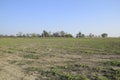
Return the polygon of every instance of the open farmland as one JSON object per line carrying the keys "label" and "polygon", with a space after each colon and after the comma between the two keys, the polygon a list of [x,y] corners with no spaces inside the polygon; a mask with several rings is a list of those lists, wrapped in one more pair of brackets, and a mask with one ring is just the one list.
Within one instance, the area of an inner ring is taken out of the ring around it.
{"label": "open farmland", "polygon": [[0,80],[120,80],[120,38],[83,38],[79,39],[75,38],[0,38]]}

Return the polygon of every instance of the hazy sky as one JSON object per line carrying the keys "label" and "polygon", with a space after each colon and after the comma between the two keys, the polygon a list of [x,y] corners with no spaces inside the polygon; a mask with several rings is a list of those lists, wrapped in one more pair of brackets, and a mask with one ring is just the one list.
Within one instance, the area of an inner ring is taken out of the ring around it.
{"label": "hazy sky", "polygon": [[50,31],[53,32],[63,30],[66,32],[74,34],[74,35],[79,31],[86,34],[92,33],[97,35],[102,33],[105,32],[109,34],[109,36],[120,36],[120,0],[0,0],[0,34],[15,34],[19,32],[28,33],[40,33],[44,30]]}

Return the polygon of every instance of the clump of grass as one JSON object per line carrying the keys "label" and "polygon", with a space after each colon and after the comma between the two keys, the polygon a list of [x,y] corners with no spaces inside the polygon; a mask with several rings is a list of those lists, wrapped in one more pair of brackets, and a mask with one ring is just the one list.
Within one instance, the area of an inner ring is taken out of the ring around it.
{"label": "clump of grass", "polygon": [[84,75],[80,75],[68,73],[63,74],[61,76],[61,80],[63,77],[63,80],[88,80],[88,78]]}
{"label": "clump of grass", "polygon": [[96,80],[109,80],[107,77],[103,76],[97,76]]}
{"label": "clump of grass", "polygon": [[98,66],[95,67],[94,68],[93,66],[92,71],[96,72],[100,72],[102,69],[102,67]]}
{"label": "clump of grass", "polygon": [[7,61],[11,64],[15,64],[21,66],[19,65],[24,65],[28,64],[28,65],[33,63],[33,61],[29,61],[21,60],[20,61],[14,60],[9,60]]}
{"label": "clump of grass", "polygon": [[23,62],[19,62],[16,64],[20,66],[21,65],[25,65],[25,63]]}
{"label": "clump of grass", "polygon": [[26,64],[31,64],[35,61],[25,61]]}
{"label": "clump of grass", "polygon": [[80,63],[81,64],[77,63],[72,64],[70,63],[71,64],[67,63],[69,64],[64,66],[58,66],[62,69],[68,69],[69,70],[81,68],[88,68],[90,67],[86,64]]}
{"label": "clump of grass", "polygon": [[23,52],[32,53],[36,53],[36,51],[32,50],[26,50]]}
{"label": "clump of grass", "polygon": [[80,63],[82,64],[77,64],[73,65],[76,67],[80,67],[85,68],[89,66],[85,64]]}
{"label": "clump of grass", "polygon": [[113,76],[116,80],[120,80],[120,69],[116,69],[115,71],[114,69],[114,73]]}
{"label": "clump of grass", "polygon": [[120,69],[116,69],[110,68],[108,70],[108,67],[105,71],[104,69],[104,77],[105,75],[108,79],[113,80],[120,80]]}
{"label": "clump of grass", "polygon": [[38,55],[30,54],[24,54],[23,57],[26,58],[35,59],[39,59],[39,56]]}
{"label": "clump of grass", "polygon": [[48,71],[41,75],[46,75],[47,77],[51,77],[52,79],[65,80],[88,80],[88,78],[84,75],[80,75],[67,72],[63,72],[61,69],[54,67],[49,71]]}
{"label": "clump of grass", "polygon": [[15,60],[8,60],[8,61],[10,64],[14,64],[18,62]]}
{"label": "clump of grass", "polygon": [[16,64],[19,65],[24,65],[28,64],[29,65],[33,63],[33,61],[27,61],[24,60],[20,61]]}
{"label": "clump of grass", "polygon": [[1,67],[0,70],[1,71],[2,71]]}
{"label": "clump of grass", "polygon": [[1,50],[1,52],[6,53],[8,53],[11,54],[15,52],[12,50]]}
{"label": "clump of grass", "polygon": [[8,50],[7,53],[13,53],[13,51],[12,50]]}
{"label": "clump of grass", "polygon": [[120,61],[112,60],[114,61],[110,61],[104,62],[105,65],[114,66],[119,66],[120,68]]}
{"label": "clump of grass", "polygon": [[36,72],[41,72],[42,70],[40,68],[36,67],[28,67],[24,69],[26,73],[33,72],[38,71]]}

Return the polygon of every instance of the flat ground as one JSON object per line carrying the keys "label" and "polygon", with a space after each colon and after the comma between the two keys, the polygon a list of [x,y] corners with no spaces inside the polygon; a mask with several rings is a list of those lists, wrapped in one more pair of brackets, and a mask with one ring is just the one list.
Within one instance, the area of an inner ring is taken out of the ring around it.
{"label": "flat ground", "polygon": [[85,38],[81,39],[67,38],[0,38],[0,80],[120,80],[120,38]]}

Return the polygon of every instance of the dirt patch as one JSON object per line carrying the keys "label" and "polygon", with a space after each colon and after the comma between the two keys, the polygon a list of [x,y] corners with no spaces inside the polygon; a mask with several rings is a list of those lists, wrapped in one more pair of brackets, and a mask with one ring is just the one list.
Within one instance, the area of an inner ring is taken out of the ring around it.
{"label": "dirt patch", "polygon": [[[8,60],[13,59],[14,59],[14,57],[11,58],[11,55],[9,58],[9,56],[5,58],[1,58],[0,61],[0,80],[35,80],[35,77],[31,75],[26,75],[22,69],[22,68],[16,65],[12,64],[9,63]],[[15,59],[16,59],[17,58],[15,58]]]}

